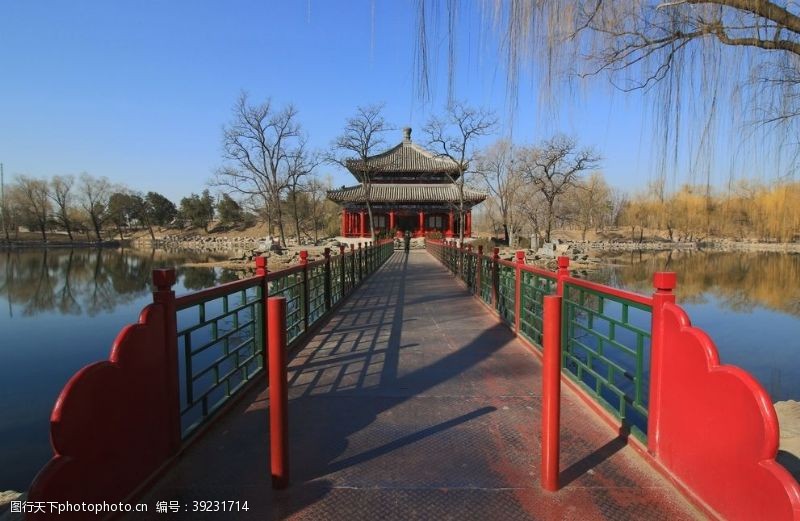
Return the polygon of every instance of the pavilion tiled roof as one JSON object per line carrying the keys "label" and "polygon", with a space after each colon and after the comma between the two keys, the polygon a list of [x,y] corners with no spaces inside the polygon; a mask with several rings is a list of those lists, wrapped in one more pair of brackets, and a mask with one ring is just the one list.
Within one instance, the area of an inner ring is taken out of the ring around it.
{"label": "pavilion tiled roof", "polygon": [[[372,185],[370,202],[379,203],[423,203],[446,202],[455,203],[459,202],[458,187],[453,183],[430,184],[392,184],[376,183]],[[365,192],[363,184],[327,191],[327,197],[331,200],[338,203],[365,203]],[[470,203],[479,203],[486,199],[487,194],[476,190],[464,187],[464,201]]]}
{"label": "pavilion tiled roof", "polygon": [[458,164],[450,158],[440,157],[411,142],[410,134],[412,130],[408,127],[405,131],[405,138],[400,144],[380,154],[370,157],[365,161],[358,159],[348,160],[345,166],[360,180],[360,173],[366,171],[368,166],[370,171],[383,174],[390,173],[450,173],[457,176],[459,172]]}

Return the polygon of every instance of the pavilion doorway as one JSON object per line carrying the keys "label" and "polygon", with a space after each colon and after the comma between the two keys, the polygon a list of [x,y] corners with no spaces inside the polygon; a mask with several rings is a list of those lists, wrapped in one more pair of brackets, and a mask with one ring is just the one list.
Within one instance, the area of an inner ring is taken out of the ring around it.
{"label": "pavilion doorway", "polygon": [[403,232],[408,231],[413,234],[419,227],[419,218],[417,214],[413,214],[411,215],[398,215],[396,218],[396,227],[399,231]]}

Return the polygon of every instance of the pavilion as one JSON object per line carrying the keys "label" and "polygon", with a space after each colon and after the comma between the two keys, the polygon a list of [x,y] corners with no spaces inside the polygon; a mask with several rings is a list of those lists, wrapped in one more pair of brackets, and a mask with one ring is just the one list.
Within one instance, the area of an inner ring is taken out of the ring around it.
{"label": "pavilion", "polygon": [[[427,232],[437,231],[446,237],[458,236],[459,225],[459,194],[456,182],[461,174],[457,163],[449,158],[439,157],[411,142],[411,128],[404,128],[404,140],[396,146],[382,153],[363,160],[348,160],[346,166],[356,179],[363,182],[363,176],[367,174],[372,181],[370,201],[376,233],[401,235],[408,231],[415,237],[423,237]],[[341,235],[345,237],[368,237],[370,233],[364,185],[357,185],[328,191],[327,197],[342,207]],[[465,237],[472,236],[472,208],[486,199],[487,194],[464,186]]]}

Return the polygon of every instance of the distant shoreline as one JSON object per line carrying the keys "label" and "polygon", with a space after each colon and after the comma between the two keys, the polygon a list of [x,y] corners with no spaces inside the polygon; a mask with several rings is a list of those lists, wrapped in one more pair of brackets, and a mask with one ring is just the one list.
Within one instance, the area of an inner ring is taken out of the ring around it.
{"label": "distant shoreline", "polygon": [[12,240],[7,242],[4,240],[0,240],[0,250],[35,249],[65,249],[88,248],[116,248],[129,245],[129,241],[121,241],[117,240],[96,242],[79,241],[71,242],[65,242],[61,241],[53,242],[48,241]]}

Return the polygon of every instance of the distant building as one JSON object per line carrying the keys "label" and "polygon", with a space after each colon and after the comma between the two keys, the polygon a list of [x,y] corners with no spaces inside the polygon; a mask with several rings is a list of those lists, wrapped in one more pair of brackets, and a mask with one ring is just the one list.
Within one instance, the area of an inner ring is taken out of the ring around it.
{"label": "distant building", "polygon": [[[372,187],[370,200],[376,233],[394,230],[397,236],[409,231],[416,237],[424,236],[426,232],[438,231],[447,237],[457,236],[459,227],[458,206],[459,198],[457,185],[453,181],[459,177],[458,164],[448,158],[438,157],[411,142],[411,128],[405,128],[403,142],[382,153],[368,158],[365,162],[361,160],[349,160],[346,165],[357,181],[362,181],[363,172],[371,171]],[[347,237],[368,237],[370,232],[363,183],[354,186],[328,191],[327,197],[342,207],[341,235]],[[487,194],[465,187],[464,192],[465,224],[465,236],[471,236],[472,229],[471,209],[486,199]]]}

